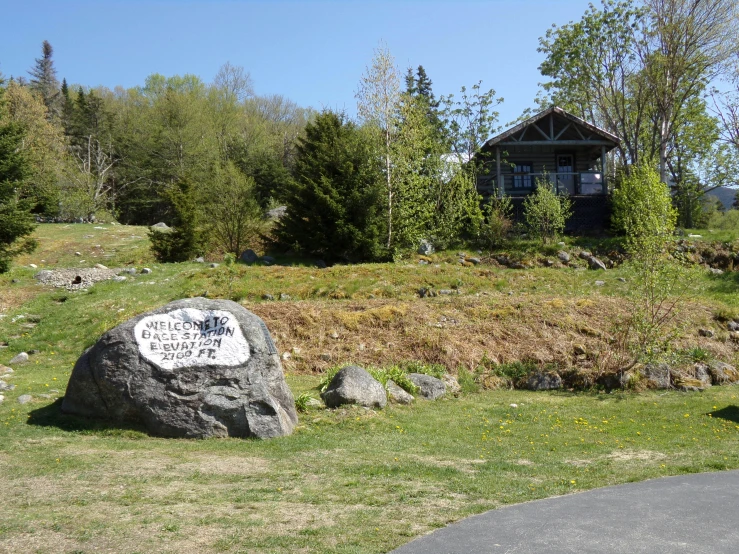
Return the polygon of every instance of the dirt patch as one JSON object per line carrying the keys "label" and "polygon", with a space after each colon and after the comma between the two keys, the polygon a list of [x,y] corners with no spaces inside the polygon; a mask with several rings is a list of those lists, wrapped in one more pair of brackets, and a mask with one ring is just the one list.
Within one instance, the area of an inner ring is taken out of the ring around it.
{"label": "dirt patch", "polygon": [[635,451],[633,450],[616,450],[607,456],[608,459],[621,462],[638,461],[656,461],[666,458],[665,454],[659,452],[646,450]]}

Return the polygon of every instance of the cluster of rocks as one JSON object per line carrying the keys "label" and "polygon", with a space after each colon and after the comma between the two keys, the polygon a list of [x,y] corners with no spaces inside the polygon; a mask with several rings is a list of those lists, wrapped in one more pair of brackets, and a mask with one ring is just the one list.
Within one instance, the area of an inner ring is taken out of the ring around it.
{"label": "cluster of rocks", "polygon": [[687,261],[696,265],[700,265],[716,274],[720,274],[726,271],[731,271],[739,267],[739,245],[730,243],[712,242],[714,243],[695,243],[685,239],[677,240],[672,256],[683,261]]}
{"label": "cluster of rocks", "polygon": [[139,270],[135,268],[114,269],[110,269],[101,264],[98,264],[92,268],[62,269],[54,270],[42,270],[35,274],[34,278],[42,284],[48,285],[59,288],[64,288],[71,291],[85,289],[100,281],[111,280],[118,282],[122,282],[127,280],[128,276],[133,276],[139,274],[149,274],[153,271],[149,268],[143,268]]}
{"label": "cluster of rocks", "polygon": [[[385,387],[363,368],[355,365],[350,365],[341,369],[333,378],[321,396],[327,407],[334,408],[344,405],[357,405],[369,408],[384,408],[389,400],[401,404],[409,404],[415,400],[414,396],[390,379]],[[425,400],[435,400],[444,396],[449,392],[455,393],[459,391],[459,385],[453,377],[446,375],[444,380],[420,373],[409,373],[408,378],[416,386],[416,394]]]}
{"label": "cluster of rocks", "polygon": [[700,391],[712,386],[730,385],[739,382],[739,372],[732,365],[716,360],[708,362],[698,362],[687,368],[673,368],[665,363],[640,366],[623,373],[620,379],[620,385],[625,388],[633,386],[643,379],[648,388],[661,389],[675,388],[685,391]]}

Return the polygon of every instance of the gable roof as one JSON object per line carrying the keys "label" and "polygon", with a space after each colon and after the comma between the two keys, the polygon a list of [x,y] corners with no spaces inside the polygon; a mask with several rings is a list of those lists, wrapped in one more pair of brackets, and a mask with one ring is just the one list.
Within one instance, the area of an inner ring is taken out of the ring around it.
{"label": "gable roof", "polygon": [[[567,112],[561,108],[553,106],[537,114],[502,133],[488,140],[483,147],[491,147],[504,142],[524,145],[531,142],[542,142],[542,135],[544,142],[555,144],[561,136],[572,128],[579,136],[574,140],[585,145],[594,141],[610,143],[614,147],[620,143],[620,138],[582,119]],[[555,115],[562,119],[566,122],[564,127],[557,129],[558,135],[553,135],[554,130],[553,123]],[[548,129],[543,129],[537,124],[552,114],[552,126]],[[539,134],[533,137],[539,140],[523,140],[530,128],[534,128]],[[588,133],[587,137],[579,128]],[[520,133],[518,140],[515,136]]]}

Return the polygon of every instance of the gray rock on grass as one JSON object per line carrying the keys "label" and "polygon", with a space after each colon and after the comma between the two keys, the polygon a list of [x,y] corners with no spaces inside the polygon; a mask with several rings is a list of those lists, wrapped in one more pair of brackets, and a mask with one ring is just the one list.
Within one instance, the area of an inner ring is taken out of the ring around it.
{"label": "gray rock on grass", "polygon": [[668,364],[662,363],[660,364],[647,364],[643,369],[643,373],[648,385],[652,388],[659,389],[668,389],[670,385],[671,368]]}
{"label": "gray rock on grass", "polygon": [[358,366],[349,365],[343,368],[336,374],[325,391],[321,395],[327,407],[334,408],[343,405],[352,404],[372,408],[385,408],[387,401],[387,397],[385,389],[381,383],[373,378],[367,371]]}
{"label": "gray rock on grass", "polygon": [[590,269],[595,270],[605,270],[607,269],[605,264],[595,256],[592,256],[587,260],[589,265]]}
{"label": "gray rock on grass", "polygon": [[426,239],[421,240],[418,248],[417,253],[421,255],[428,256],[432,255],[435,251],[433,244]]}
{"label": "gray rock on grass", "polygon": [[26,394],[18,397],[18,401],[21,405],[26,404],[32,401],[33,399],[32,395]]}
{"label": "gray rock on grass", "polygon": [[409,404],[413,402],[415,398],[409,393],[397,384],[392,380],[388,380],[386,385],[387,391],[388,396],[391,401],[400,404]]}
{"label": "gray rock on grass", "polygon": [[23,364],[28,362],[29,361],[29,357],[28,353],[24,352],[20,352],[7,363],[12,364]]}
{"label": "gray rock on grass", "polygon": [[412,373],[407,376],[418,388],[418,395],[427,400],[435,400],[445,395],[447,391],[446,384],[441,380],[429,375],[418,373]]}
{"label": "gray rock on grass", "polygon": [[704,365],[707,372],[711,378],[711,382],[715,385],[722,385],[731,384],[739,381],[739,373],[734,366],[717,360],[713,360],[707,364],[698,364],[700,365]]}
{"label": "gray rock on grass", "polygon": [[559,251],[557,254],[558,259],[563,263],[568,263],[571,259],[570,255],[567,252],[563,251]]}
{"label": "gray rock on grass", "polygon": [[270,438],[290,434],[298,421],[293,396],[285,381],[277,350],[263,321],[234,301],[194,298],[174,302],[131,319],[105,333],[76,363],[62,405],[62,412],[120,422],[142,423],[150,433],[172,437],[201,438],[220,436]]}

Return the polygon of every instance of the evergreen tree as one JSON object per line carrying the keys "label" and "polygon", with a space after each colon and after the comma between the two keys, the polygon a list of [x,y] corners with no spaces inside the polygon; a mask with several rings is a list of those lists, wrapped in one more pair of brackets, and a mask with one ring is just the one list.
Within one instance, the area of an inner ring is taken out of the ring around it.
{"label": "evergreen tree", "polygon": [[66,136],[71,135],[75,107],[73,99],[71,97],[68,85],[65,78],[63,79],[61,89],[62,105],[61,114],[62,126]]}
{"label": "evergreen tree", "polygon": [[199,205],[195,198],[193,185],[187,178],[183,178],[173,187],[166,194],[171,206],[172,215],[171,220],[174,225],[174,229],[170,231],[162,231],[152,228],[149,232],[149,236],[153,253],[158,260],[164,262],[183,262],[192,258],[201,251],[203,237],[200,232],[200,214]]}
{"label": "evergreen tree", "polygon": [[49,119],[54,119],[60,115],[60,86],[56,76],[56,70],[54,67],[52,57],[53,53],[53,49],[50,43],[45,40],[42,44],[42,57],[35,60],[35,65],[33,69],[28,72],[31,76],[30,87],[41,96],[48,110],[48,114]]}
{"label": "evergreen tree", "polygon": [[4,89],[0,87],[0,274],[9,270],[11,260],[20,253],[33,251],[36,242],[27,238],[32,232],[35,226],[29,203],[19,198],[18,189],[30,170],[29,163],[21,148],[25,132],[20,124],[10,121],[4,104]]}
{"label": "evergreen tree", "polygon": [[382,207],[381,177],[377,153],[373,151],[373,142],[359,129],[342,115],[325,110],[306,127],[306,136],[298,142],[294,177],[287,196],[287,214],[280,220],[276,232],[280,243],[286,247],[295,248],[306,254],[319,257],[329,262],[341,261],[352,262],[376,260],[387,256],[381,242],[386,232]]}

